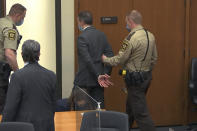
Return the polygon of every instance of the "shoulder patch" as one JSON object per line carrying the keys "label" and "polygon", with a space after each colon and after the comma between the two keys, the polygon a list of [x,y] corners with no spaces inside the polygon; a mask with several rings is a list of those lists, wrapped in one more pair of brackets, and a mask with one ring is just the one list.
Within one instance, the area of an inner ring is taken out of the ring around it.
{"label": "shoulder patch", "polygon": [[136,33],[134,32],[130,34],[129,34],[126,39],[129,41],[130,41],[131,37]]}
{"label": "shoulder patch", "polygon": [[16,31],[12,29],[9,29],[8,32],[8,39],[11,40],[15,40],[16,38]]}
{"label": "shoulder patch", "polygon": [[121,48],[122,53],[123,52],[127,49],[128,45],[129,45],[128,40],[124,40],[122,45]]}

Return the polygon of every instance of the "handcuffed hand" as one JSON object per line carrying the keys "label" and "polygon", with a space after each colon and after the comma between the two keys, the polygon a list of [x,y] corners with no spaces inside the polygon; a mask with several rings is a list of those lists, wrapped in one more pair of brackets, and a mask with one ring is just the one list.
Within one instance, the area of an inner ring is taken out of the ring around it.
{"label": "handcuffed hand", "polygon": [[99,75],[98,80],[98,82],[101,87],[108,88],[108,87],[113,85],[113,83],[109,80],[110,78],[110,76],[106,74],[104,75]]}

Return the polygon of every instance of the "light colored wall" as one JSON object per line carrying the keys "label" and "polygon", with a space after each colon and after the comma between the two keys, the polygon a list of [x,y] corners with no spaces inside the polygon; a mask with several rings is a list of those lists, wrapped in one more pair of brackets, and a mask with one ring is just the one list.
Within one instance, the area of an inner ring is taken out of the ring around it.
{"label": "light colored wall", "polygon": [[70,94],[73,86],[74,74],[74,0],[62,0],[62,38],[62,92],[63,98],[68,97]]}
{"label": "light colored wall", "polygon": [[17,57],[20,69],[24,64],[21,55],[21,48],[23,41],[29,39],[33,39],[37,41],[41,44],[41,54],[40,61],[39,63],[43,66],[55,72],[56,72],[56,55],[55,26],[55,0],[6,0],[6,12],[8,13],[10,9],[11,6],[16,3],[19,3],[23,5],[27,8],[27,12],[24,23],[22,26],[18,27],[18,29],[21,35],[23,35],[23,38],[19,47],[18,52],[17,50],[18,55]]}
{"label": "light colored wall", "polygon": [[[34,39],[41,43],[41,53],[40,64],[47,68],[51,70],[56,71],[56,52],[55,29],[55,0],[28,0],[30,1],[22,0],[7,0],[6,3],[7,12],[9,12],[10,7],[15,3],[19,3],[23,5],[27,8],[27,12],[26,17],[24,23],[21,27],[18,27],[19,31],[23,36],[22,42],[22,44],[24,40],[30,39]],[[70,94],[73,86],[74,74],[74,0],[62,0],[62,94],[63,98],[68,97]],[[21,52],[21,44],[18,50],[18,57],[17,57],[19,64],[20,67],[23,67],[24,63],[23,62],[20,54]]]}

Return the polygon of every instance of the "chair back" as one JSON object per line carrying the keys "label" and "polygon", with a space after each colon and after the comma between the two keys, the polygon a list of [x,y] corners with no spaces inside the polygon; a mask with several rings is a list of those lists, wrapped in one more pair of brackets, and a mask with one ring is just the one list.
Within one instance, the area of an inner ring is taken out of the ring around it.
{"label": "chair back", "polygon": [[124,113],[109,111],[94,111],[92,112],[88,112],[84,113],[82,120],[82,122],[81,126],[80,131],[128,131],[128,115]]}
{"label": "chair back", "polygon": [[192,58],[191,65],[190,77],[189,82],[189,92],[193,103],[196,104],[197,104],[197,58]]}
{"label": "chair back", "polygon": [[34,131],[34,129],[33,125],[29,123],[19,122],[4,122],[0,123],[0,131]]}

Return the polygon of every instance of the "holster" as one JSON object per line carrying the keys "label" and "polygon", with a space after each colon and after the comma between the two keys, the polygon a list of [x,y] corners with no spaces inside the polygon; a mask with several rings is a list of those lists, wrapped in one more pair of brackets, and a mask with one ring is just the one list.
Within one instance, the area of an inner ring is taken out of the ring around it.
{"label": "holster", "polygon": [[2,79],[6,81],[7,81],[9,77],[12,70],[8,63],[0,62],[0,73],[2,74],[3,78]]}
{"label": "holster", "polygon": [[17,41],[17,47],[18,47],[21,41],[22,37],[22,35],[19,35],[19,39]]}
{"label": "holster", "polygon": [[127,87],[132,86],[140,86],[144,81],[148,79],[148,73],[150,72],[145,72],[139,71],[141,72],[130,72],[126,73],[125,77],[125,81],[127,85]]}

